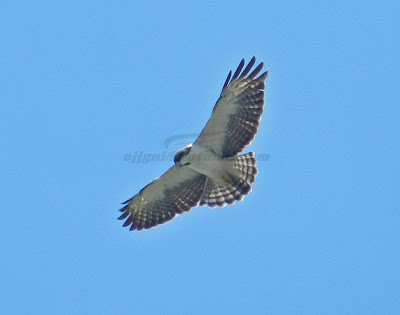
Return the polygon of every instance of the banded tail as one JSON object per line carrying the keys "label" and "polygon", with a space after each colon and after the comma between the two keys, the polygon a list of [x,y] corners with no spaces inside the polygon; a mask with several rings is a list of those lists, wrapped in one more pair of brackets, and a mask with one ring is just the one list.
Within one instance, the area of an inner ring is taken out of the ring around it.
{"label": "banded tail", "polygon": [[251,184],[255,182],[255,178],[258,172],[256,166],[256,160],[254,157],[254,152],[253,152],[230,158],[226,158],[227,163],[229,163],[229,170],[224,178],[225,184],[218,183],[210,178],[207,178],[203,195],[200,201],[200,206],[207,205],[211,208],[216,206],[223,207],[228,204],[232,205],[237,201],[241,201],[244,197],[246,195],[251,192]]}

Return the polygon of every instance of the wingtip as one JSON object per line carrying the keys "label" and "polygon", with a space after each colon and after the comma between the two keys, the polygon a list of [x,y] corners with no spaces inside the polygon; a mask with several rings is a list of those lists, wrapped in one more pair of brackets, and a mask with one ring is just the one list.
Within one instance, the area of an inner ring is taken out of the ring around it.
{"label": "wingtip", "polygon": [[126,227],[132,224],[133,220],[132,216],[129,216],[125,222],[123,223],[123,227]]}
{"label": "wingtip", "polygon": [[232,75],[232,71],[230,70],[223,86],[223,89],[228,85]]}
{"label": "wingtip", "polygon": [[231,79],[231,82],[239,77],[240,74],[243,68],[245,63],[245,59],[243,58],[240,63],[233,75]]}
{"label": "wingtip", "polygon": [[130,214],[129,211],[126,211],[120,215],[117,219],[118,220],[122,220],[126,219],[129,215]]}
{"label": "wingtip", "polygon": [[130,198],[127,200],[121,203],[122,204],[126,204],[131,201],[133,197],[131,198]]}

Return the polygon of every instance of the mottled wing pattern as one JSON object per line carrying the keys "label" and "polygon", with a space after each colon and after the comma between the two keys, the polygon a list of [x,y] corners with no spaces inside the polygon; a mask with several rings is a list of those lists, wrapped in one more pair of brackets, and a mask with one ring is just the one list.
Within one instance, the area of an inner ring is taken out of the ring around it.
{"label": "mottled wing pattern", "polygon": [[263,115],[265,80],[269,72],[263,73],[257,77],[263,67],[263,63],[261,63],[249,74],[256,61],[254,56],[242,72],[245,62],[243,58],[234,74],[229,73],[224,85],[220,96],[214,107],[211,117],[195,143],[202,146],[211,148],[217,154],[222,157],[231,157],[242,151],[254,138],[258,128],[261,115]]}
{"label": "mottled wing pattern", "polygon": [[120,210],[122,214],[118,219],[122,220],[126,219],[123,227],[130,226],[130,230],[136,230],[147,229],[166,222],[174,218],[178,214],[188,211],[192,208],[197,206],[203,194],[206,178],[207,177],[187,167],[180,168],[173,166],[162,176],[155,180],[145,187],[136,195],[130,199],[124,202],[125,206]]}

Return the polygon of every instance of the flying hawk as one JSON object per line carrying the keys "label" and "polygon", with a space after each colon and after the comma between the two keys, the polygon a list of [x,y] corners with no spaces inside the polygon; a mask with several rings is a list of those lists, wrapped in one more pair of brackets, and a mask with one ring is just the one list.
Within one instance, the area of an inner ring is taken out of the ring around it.
{"label": "flying hawk", "polygon": [[124,202],[125,206],[121,210],[122,214],[118,219],[126,219],[124,227],[130,226],[130,230],[138,230],[147,229],[166,222],[198,205],[206,205],[210,207],[230,205],[240,200],[251,191],[251,186],[257,173],[256,162],[253,152],[237,155],[254,139],[263,112],[265,80],[269,72],[265,72],[258,76],[264,66],[262,62],[250,73],[255,63],[254,56],[244,69],[245,62],[243,58],[234,74],[230,71],[224,85],[220,96],[213,109],[211,117],[195,142],[178,151],[174,158],[174,165],[163,175],[146,186],[135,196]]}

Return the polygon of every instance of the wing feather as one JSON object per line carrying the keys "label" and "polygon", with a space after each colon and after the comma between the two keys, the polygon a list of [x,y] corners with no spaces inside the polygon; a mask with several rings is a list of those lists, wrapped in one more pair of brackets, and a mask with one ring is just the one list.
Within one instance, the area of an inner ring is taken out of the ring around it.
{"label": "wing feather", "polygon": [[227,86],[230,80],[232,73],[232,71],[229,71],[228,75],[223,87],[224,88]]}
{"label": "wing feather", "polygon": [[187,167],[179,167],[173,166],[163,175],[146,186],[135,196],[125,202],[125,206],[120,210],[123,214],[117,219],[122,220],[126,219],[123,225],[125,227],[130,226],[130,230],[136,230],[147,229],[166,222],[174,218],[178,214],[184,213],[197,206],[203,194],[206,178],[207,177]]}
{"label": "wing feather", "polygon": [[225,83],[220,96],[214,107],[212,114],[206,125],[198,138],[194,144],[210,148],[213,152],[222,157],[231,157],[241,152],[254,138],[258,128],[264,105],[264,98],[265,80],[269,72],[265,72],[259,75],[263,67],[263,63],[261,63],[249,74],[256,61],[254,56],[242,72],[245,62],[243,58],[231,79],[231,72],[230,72]]}
{"label": "wing feather", "polygon": [[242,59],[232,78],[231,81],[232,81],[238,78],[239,75],[242,70],[245,63],[245,61],[246,60]]}
{"label": "wing feather", "polygon": [[262,63],[260,63],[248,77],[250,79],[254,79],[262,69],[264,64]]}
{"label": "wing feather", "polygon": [[249,72],[255,63],[256,60],[255,57],[253,57],[248,64],[245,69],[242,73],[239,78],[242,78],[246,76]]}

